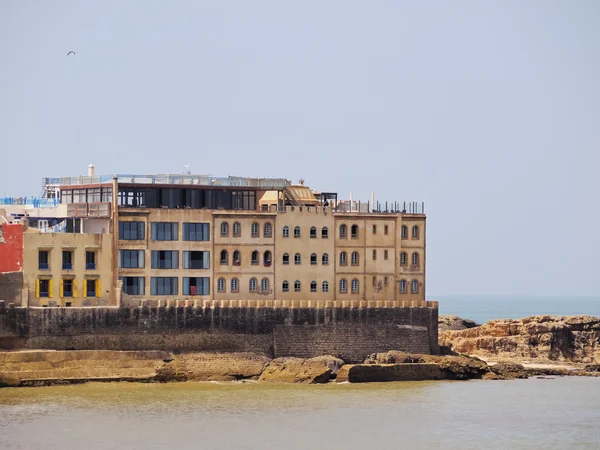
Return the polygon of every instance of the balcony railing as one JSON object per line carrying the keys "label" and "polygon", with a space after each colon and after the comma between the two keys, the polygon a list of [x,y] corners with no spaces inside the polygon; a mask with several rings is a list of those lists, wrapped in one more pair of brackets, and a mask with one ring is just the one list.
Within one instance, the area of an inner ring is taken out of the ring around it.
{"label": "balcony railing", "polygon": [[86,270],[95,270],[96,268],[96,264],[94,263],[86,263]]}
{"label": "balcony railing", "polygon": [[65,270],[72,270],[72,263],[63,263],[62,265],[62,269]]}
{"label": "balcony railing", "polygon": [[49,268],[49,263],[41,263],[40,261],[39,266],[39,270],[48,270]]}

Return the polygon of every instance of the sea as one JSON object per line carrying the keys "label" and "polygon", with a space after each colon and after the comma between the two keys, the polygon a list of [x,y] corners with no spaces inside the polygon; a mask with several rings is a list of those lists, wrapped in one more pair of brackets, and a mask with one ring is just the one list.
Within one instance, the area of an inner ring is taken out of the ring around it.
{"label": "sea", "polygon": [[[444,381],[309,385],[266,384],[257,382],[140,384],[136,383],[95,383],[62,386],[0,389],[0,449],[15,450],[177,449],[293,450],[448,449],[600,449],[600,378],[574,377],[547,377],[505,381]],[[483,323],[494,318],[518,318],[533,314],[586,315],[600,316],[600,298],[540,298],[460,297],[439,297],[441,314],[456,315]]]}

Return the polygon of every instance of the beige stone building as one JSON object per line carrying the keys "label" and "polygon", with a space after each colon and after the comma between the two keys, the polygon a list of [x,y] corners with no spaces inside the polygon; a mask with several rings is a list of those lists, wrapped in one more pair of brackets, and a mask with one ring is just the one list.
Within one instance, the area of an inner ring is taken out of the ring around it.
{"label": "beige stone building", "polygon": [[152,303],[165,300],[303,300],[325,301],[368,300],[400,302],[425,301],[426,219],[422,204],[410,203],[384,208],[376,204],[338,201],[337,194],[313,192],[302,183],[295,185],[284,179],[224,178],[197,175],[95,176],[92,167],[87,177],[47,179],[45,192],[59,201],[66,219],[72,221],[71,233],[26,233],[24,243],[24,288],[29,291],[29,305],[62,306],[137,304],[143,299]]}

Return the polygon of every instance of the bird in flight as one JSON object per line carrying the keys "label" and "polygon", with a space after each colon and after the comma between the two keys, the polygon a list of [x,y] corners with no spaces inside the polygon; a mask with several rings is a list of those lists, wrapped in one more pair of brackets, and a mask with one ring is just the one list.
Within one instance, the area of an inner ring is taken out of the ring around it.
{"label": "bird in flight", "polygon": [[68,56],[71,54],[75,55],[75,52],[74,51],[70,51],[67,53],[67,57]]}

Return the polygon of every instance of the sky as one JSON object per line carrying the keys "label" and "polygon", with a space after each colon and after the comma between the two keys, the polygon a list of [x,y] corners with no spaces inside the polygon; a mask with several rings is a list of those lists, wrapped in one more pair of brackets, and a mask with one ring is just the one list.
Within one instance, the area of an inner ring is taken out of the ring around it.
{"label": "sky", "polygon": [[377,201],[424,201],[427,215],[427,296],[458,294],[600,296],[600,176],[600,2],[594,0],[416,1],[199,1],[32,1],[0,0],[0,196],[40,195],[42,177],[85,175],[89,163],[96,164],[96,173],[182,173],[187,163],[194,174],[303,178],[312,189],[337,192],[340,198],[369,199],[373,190]]}

